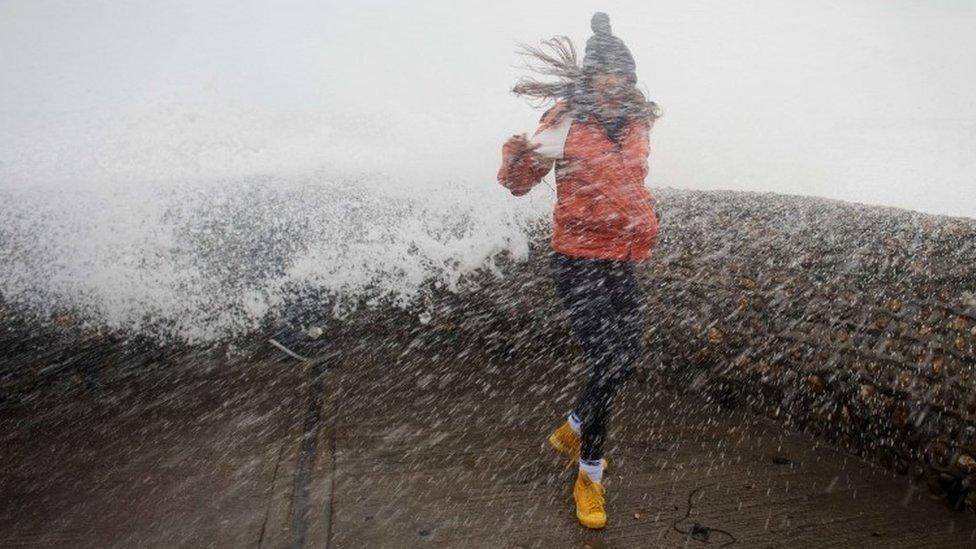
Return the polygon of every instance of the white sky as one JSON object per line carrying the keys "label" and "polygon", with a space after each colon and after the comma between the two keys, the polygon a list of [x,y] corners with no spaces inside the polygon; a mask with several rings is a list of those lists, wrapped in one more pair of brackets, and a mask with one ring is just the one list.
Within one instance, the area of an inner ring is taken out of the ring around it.
{"label": "white sky", "polygon": [[331,167],[344,174],[383,172],[404,186],[423,178],[425,188],[456,184],[493,186],[501,141],[510,133],[532,130],[539,115],[508,91],[517,75],[515,45],[566,33],[583,49],[594,10],[608,11],[614,31],[632,48],[642,85],[666,112],[653,134],[650,185],[705,189],[737,189],[816,195],[976,218],[976,1],[725,1],[635,2],[531,1],[508,2],[132,1],[0,0],[0,185],[22,186],[75,178],[97,183],[100,177],[186,177],[189,163],[198,175]]}

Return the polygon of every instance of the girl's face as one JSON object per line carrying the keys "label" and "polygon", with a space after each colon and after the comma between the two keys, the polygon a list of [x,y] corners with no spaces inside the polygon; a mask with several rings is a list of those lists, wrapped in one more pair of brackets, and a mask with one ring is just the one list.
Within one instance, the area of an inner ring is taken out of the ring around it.
{"label": "girl's face", "polygon": [[624,76],[613,74],[596,74],[591,77],[590,86],[597,112],[604,117],[613,116],[619,114],[631,92],[632,86]]}

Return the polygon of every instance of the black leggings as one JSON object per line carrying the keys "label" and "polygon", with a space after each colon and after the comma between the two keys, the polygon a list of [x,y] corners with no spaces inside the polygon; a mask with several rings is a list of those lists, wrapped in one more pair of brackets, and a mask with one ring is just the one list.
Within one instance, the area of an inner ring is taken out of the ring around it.
{"label": "black leggings", "polygon": [[642,293],[634,272],[634,263],[574,257],[552,251],[550,265],[556,291],[568,316],[575,339],[580,344],[589,373],[586,386],[573,412],[581,419],[582,459],[596,460],[602,457],[607,430],[607,420],[614,397],[621,385],[630,377],[643,353],[643,339],[644,325],[641,300]]}

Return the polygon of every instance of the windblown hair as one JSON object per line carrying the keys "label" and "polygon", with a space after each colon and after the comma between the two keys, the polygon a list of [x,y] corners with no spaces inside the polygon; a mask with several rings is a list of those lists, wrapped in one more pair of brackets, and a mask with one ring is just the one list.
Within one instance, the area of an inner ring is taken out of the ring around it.
{"label": "windblown hair", "polygon": [[518,80],[512,90],[514,94],[534,100],[541,106],[549,102],[572,97],[582,79],[583,72],[580,66],[576,49],[571,40],[565,36],[557,36],[551,39],[543,41],[540,48],[520,43],[517,52],[525,61],[523,67],[530,72],[549,77],[555,77],[556,81],[542,81],[533,76],[524,76]]}
{"label": "windblown hair", "polygon": [[[512,89],[513,94],[529,99],[533,106],[538,108],[560,100],[566,100],[578,119],[585,119],[593,110],[593,101],[588,81],[594,72],[585,70],[580,66],[576,48],[567,36],[557,36],[551,39],[543,41],[539,47],[521,44],[517,52],[525,61],[523,68],[532,73],[545,77],[553,77],[556,79],[545,81],[531,75],[521,77]],[[627,118],[645,118],[652,123],[663,114],[656,103],[647,100],[645,95],[635,86],[632,91],[632,99],[626,103],[624,115]]]}

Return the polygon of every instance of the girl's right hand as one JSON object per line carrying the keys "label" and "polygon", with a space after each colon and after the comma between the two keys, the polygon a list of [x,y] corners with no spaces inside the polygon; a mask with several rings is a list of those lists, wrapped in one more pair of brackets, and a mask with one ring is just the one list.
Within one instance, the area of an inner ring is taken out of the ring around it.
{"label": "girl's right hand", "polygon": [[526,134],[524,134],[511,136],[503,146],[504,153],[511,158],[518,158],[530,151],[534,151],[540,147],[542,143],[533,143],[527,138]]}

